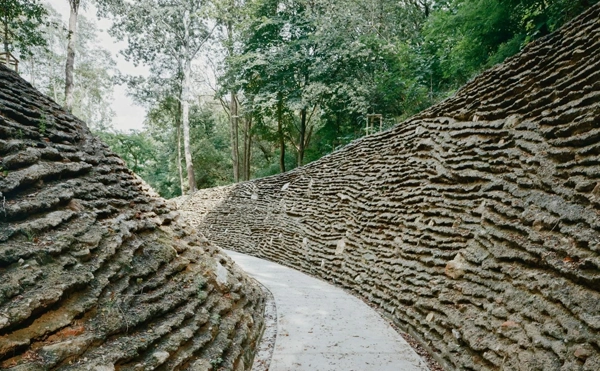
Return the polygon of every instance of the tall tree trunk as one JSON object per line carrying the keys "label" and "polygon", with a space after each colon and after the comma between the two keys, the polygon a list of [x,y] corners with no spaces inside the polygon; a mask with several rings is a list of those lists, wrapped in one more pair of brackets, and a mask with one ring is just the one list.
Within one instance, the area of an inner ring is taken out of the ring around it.
{"label": "tall tree trunk", "polygon": [[[231,127],[230,131],[233,168],[234,181],[235,183],[239,182],[239,156],[238,111],[236,92],[232,89],[230,93],[230,123]],[[232,57],[234,52],[233,47],[233,25],[230,19],[226,24],[227,34],[227,52],[229,57]],[[234,10],[230,8],[230,15]]]}
{"label": "tall tree trunk", "polygon": [[34,58],[30,58],[30,81],[31,85],[32,85],[37,88],[36,86],[35,79],[36,75],[35,74],[35,65]]}
{"label": "tall tree trunk", "polygon": [[336,134],[332,142],[332,152],[335,151],[336,148],[339,144],[338,139],[340,136],[340,119],[341,121],[340,114],[336,112],[335,131]]}
{"label": "tall tree trunk", "polygon": [[180,103],[178,108],[177,127],[177,164],[179,175],[180,181],[181,195],[185,194],[184,188],[185,190],[183,171],[182,167],[181,150],[181,105]]}
{"label": "tall tree trunk", "polygon": [[58,97],[56,80],[53,76],[51,79],[52,83],[52,88],[54,100],[56,102],[58,102]]}
{"label": "tall tree trunk", "polygon": [[283,102],[279,99],[277,110],[278,134],[279,138],[280,154],[279,160],[280,170],[282,174],[286,171],[285,166],[285,140],[283,130],[283,107],[282,109]]}
{"label": "tall tree trunk", "polygon": [[73,103],[73,74],[75,54],[76,32],[79,4],[80,6],[80,0],[69,0],[70,7],[69,28],[68,33],[67,56],[65,70],[65,109],[68,111],[72,111]]}
{"label": "tall tree trunk", "polygon": [[[180,98],[177,102],[175,114],[176,137],[177,143],[177,167],[179,175],[181,195],[185,195],[185,185],[183,172],[182,161],[182,150],[181,146],[182,134],[182,107],[181,100]],[[181,99],[182,93],[180,85],[179,96]]]}
{"label": "tall tree trunk", "polygon": [[185,61],[183,77],[181,107],[182,105],[182,121],[184,145],[184,149],[188,179],[189,191],[190,195],[197,190],[191,152],[189,118],[189,101],[191,77],[191,61]]}
{"label": "tall tree trunk", "polygon": [[184,13],[183,25],[184,29],[184,35],[183,39],[184,43],[184,53],[183,57],[185,58],[183,65],[182,98],[181,96],[182,116],[182,123],[184,138],[184,149],[188,179],[189,189],[190,194],[194,193],[197,189],[191,152],[189,120],[189,106],[191,98],[191,61],[188,48],[190,37],[190,32],[189,28],[190,24],[190,14],[187,9]]}
{"label": "tall tree trunk", "polygon": [[4,47],[4,51],[6,54],[5,65],[9,68],[10,68],[9,57],[8,52],[9,54],[9,37],[8,18],[8,14],[5,14],[4,25],[4,36],[3,41]]}
{"label": "tall tree trunk", "polygon": [[230,94],[230,104],[231,140],[231,148],[232,152],[233,168],[234,182],[239,182],[239,148],[238,121],[238,109],[237,100],[235,92],[231,91]]}
{"label": "tall tree trunk", "polygon": [[306,108],[302,108],[300,115],[301,117],[299,139],[298,149],[297,164],[298,166],[302,166],[303,162],[305,146],[306,128],[306,124],[307,112]]}
{"label": "tall tree trunk", "polygon": [[246,117],[244,121],[243,138],[243,148],[241,170],[241,177],[244,181],[248,180],[246,176],[247,170],[247,162],[246,164],[247,156],[248,134],[248,117]]}
{"label": "tall tree trunk", "polygon": [[252,135],[251,131],[252,127],[252,116],[248,116],[245,121],[245,126],[244,149],[244,180],[250,180],[250,171],[251,157]]}

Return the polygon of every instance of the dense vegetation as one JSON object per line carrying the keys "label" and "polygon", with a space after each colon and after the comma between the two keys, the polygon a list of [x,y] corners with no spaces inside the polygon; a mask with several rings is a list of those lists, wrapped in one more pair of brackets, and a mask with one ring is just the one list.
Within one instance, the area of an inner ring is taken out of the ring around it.
{"label": "dense vegetation", "polygon": [[[386,128],[448,96],[477,73],[515,54],[528,43],[551,32],[596,2],[592,0],[249,0],[142,0],[130,4],[120,0],[96,0],[100,15],[114,21],[110,33],[128,44],[122,53],[131,61],[149,66],[149,76],[119,76],[109,52],[96,47],[94,23],[80,17],[76,49],[73,111],[87,121],[128,162],[129,166],[166,197],[176,196],[190,189],[214,186],[282,172],[316,159],[365,134],[369,119],[375,129]],[[33,51],[34,57],[25,58],[23,73],[36,86],[59,102],[65,98],[56,87],[65,83],[59,67],[64,64],[68,34],[52,9],[46,6],[46,12],[35,17],[46,17],[51,23],[36,26],[45,30],[46,43],[14,43],[14,50]],[[132,97],[147,108],[144,131],[125,133],[111,127],[110,94],[113,79],[127,84]],[[36,3],[32,0],[0,0],[4,3]],[[3,34],[5,46],[12,37]]]}

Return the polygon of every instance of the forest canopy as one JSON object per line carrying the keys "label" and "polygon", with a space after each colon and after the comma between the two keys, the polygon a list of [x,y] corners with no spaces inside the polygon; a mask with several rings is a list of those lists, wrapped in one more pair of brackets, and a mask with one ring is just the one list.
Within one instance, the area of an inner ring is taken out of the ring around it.
{"label": "forest canopy", "polygon": [[[174,197],[201,188],[222,185],[283,172],[313,161],[360,137],[391,126],[445,98],[478,73],[519,52],[527,44],[555,30],[599,0],[155,0],[90,0],[82,3],[98,9],[97,15],[111,21],[109,34],[126,45],[120,52],[125,59],[149,68],[146,77],[121,74],[114,62],[116,51],[99,47],[95,20],[80,16],[67,26],[51,5],[35,0],[0,0],[0,36],[4,50],[20,58],[20,73],[36,87],[62,105],[71,97],[70,110],[82,119],[144,179],[165,197]],[[143,130],[125,132],[112,124],[114,112],[110,109],[113,85],[125,83],[132,98],[147,110]],[[65,89],[68,79],[69,52],[74,53],[71,91]],[[79,0],[55,0],[69,2],[72,21],[79,8]]]}

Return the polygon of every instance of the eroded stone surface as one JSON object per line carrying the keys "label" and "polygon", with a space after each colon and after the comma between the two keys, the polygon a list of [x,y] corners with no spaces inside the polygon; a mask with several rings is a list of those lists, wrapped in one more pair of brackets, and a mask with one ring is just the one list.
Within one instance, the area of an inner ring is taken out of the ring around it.
{"label": "eroded stone surface", "polygon": [[200,191],[181,207],[195,216],[197,224],[210,240],[231,249],[276,261],[334,282],[382,307],[399,325],[422,340],[452,369],[555,370],[598,370],[600,355],[600,27],[600,5],[555,33],[530,45],[518,56],[474,79],[454,96],[390,130],[361,139],[316,162],[290,172],[229,187]]}
{"label": "eroded stone surface", "polygon": [[257,339],[261,332],[264,301],[261,289],[236,268],[228,257],[179,218],[174,205],[158,197],[125,166],[124,162],[92,135],[84,124],[39,93],[15,74],[0,65],[0,250],[0,370],[143,370],[214,369],[240,370],[249,369]]}

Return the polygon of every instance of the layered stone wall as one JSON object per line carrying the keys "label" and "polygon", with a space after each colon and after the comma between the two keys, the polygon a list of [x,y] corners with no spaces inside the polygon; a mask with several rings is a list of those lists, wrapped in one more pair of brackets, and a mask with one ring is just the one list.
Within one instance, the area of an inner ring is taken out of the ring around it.
{"label": "layered stone wall", "polygon": [[0,65],[0,370],[184,370],[244,370],[250,367],[256,342],[262,331],[264,302],[262,290],[234,266],[227,257],[178,217],[175,207],[157,196],[125,166],[124,162],[92,135],[84,124],[38,92],[12,72]]}
{"label": "layered stone wall", "polygon": [[477,77],[451,98],[385,132],[365,137],[318,161],[288,173],[228,187],[200,191],[180,207],[193,215],[208,239],[224,247],[262,257],[305,271],[351,290],[383,310],[437,354],[448,369],[473,370],[600,370],[600,21],[600,6],[595,7],[561,30],[528,46],[521,54]]}

